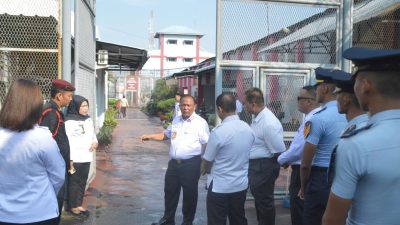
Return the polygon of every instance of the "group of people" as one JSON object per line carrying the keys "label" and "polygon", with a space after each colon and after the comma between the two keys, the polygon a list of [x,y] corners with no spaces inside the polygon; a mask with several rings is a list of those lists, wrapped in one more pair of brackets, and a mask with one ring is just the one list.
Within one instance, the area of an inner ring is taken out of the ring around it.
{"label": "group of people", "polygon": [[141,137],[142,141],[170,139],[170,159],[165,176],[165,207],[164,216],[159,221],[151,225],[174,225],[176,211],[181,190],[183,190],[182,225],[193,225],[197,203],[199,175],[207,175],[207,220],[209,225],[226,225],[228,219],[230,225],[247,225],[247,220],[245,214],[244,205],[248,188],[254,197],[258,225],[275,225],[274,185],[279,173],[280,167],[292,167],[291,182],[289,189],[292,225],[354,225],[399,224],[400,172],[396,167],[400,156],[400,143],[395,136],[400,130],[400,50],[376,50],[360,48],[349,48],[342,55],[356,66],[354,75],[343,71],[319,68],[315,69],[316,84],[302,87],[297,96],[298,108],[305,116],[290,146],[287,150],[283,141],[283,129],[279,119],[265,104],[263,92],[257,88],[251,88],[245,92],[244,110],[253,115],[250,126],[237,117],[236,98],[232,94],[224,93],[216,97],[216,111],[222,122],[209,133],[207,122],[194,112],[196,101],[191,95],[183,95],[179,105],[181,113],[164,132],[156,134],[146,134]]}
{"label": "group of people", "polygon": [[[360,48],[350,48],[343,53],[344,57],[352,61],[356,67],[353,75],[342,71],[319,68],[315,69],[317,84],[303,87],[298,94],[298,110],[306,115],[287,151],[283,139],[283,129],[279,119],[265,104],[263,91],[257,87],[246,90],[243,109],[253,115],[250,126],[238,118],[235,95],[224,93],[216,97],[216,111],[222,122],[210,132],[207,122],[195,113],[196,99],[189,95],[177,96],[176,113],[171,125],[161,133],[142,135],[141,141],[170,139],[169,160],[165,176],[164,196],[165,200],[164,216],[153,225],[175,225],[175,216],[181,191],[183,195],[182,213],[183,217],[182,225],[192,225],[195,218],[198,196],[198,183],[201,175],[207,175],[207,220],[209,225],[226,225],[228,219],[230,225],[247,225],[244,206],[248,188],[254,198],[258,225],[275,225],[274,185],[281,167],[291,166],[290,200],[292,225],[374,225],[379,224],[392,225],[399,224],[400,198],[400,171],[397,167],[400,156],[400,143],[395,135],[400,132],[400,50],[375,50]],[[19,79],[11,85],[0,112],[0,225],[13,224],[52,225],[59,224],[65,196],[68,196],[67,210],[75,216],[88,216],[88,210],[81,206],[93,152],[97,147],[97,141],[92,121],[88,115],[89,101],[82,96],[73,95],[74,87],[68,82],[59,79],[52,82],[51,99],[45,106],[40,88],[34,81]],[[62,112],[62,107],[68,107],[66,117]]]}
{"label": "group of people", "polygon": [[[20,224],[41,225],[55,225],[60,223],[62,209],[69,211],[72,215],[86,218],[89,214],[88,210],[84,208],[82,204],[90,167],[93,157],[93,152],[97,147],[97,141],[93,122],[88,114],[89,102],[86,98],[78,95],[72,95],[76,88],[70,83],[63,80],[53,80],[51,90],[51,100],[45,104],[40,87],[33,81],[25,79],[19,79],[14,82],[9,89],[0,111],[0,178],[0,225]],[[65,117],[62,109],[66,108]]]}
{"label": "group of people", "polygon": [[169,153],[170,158],[165,176],[165,207],[164,216],[155,225],[175,225],[175,216],[181,190],[183,191],[183,203],[182,207],[183,219],[182,225],[192,225],[196,212],[198,193],[198,182],[201,175],[208,174],[207,187],[208,191],[207,198],[207,209],[208,225],[225,225],[228,217],[230,225],[243,225],[247,224],[244,207],[248,186],[255,199],[255,205],[257,212],[257,217],[260,224],[273,224],[275,220],[274,184],[279,174],[280,167],[277,161],[277,156],[286,149],[283,140],[283,128],[276,116],[265,106],[263,92],[256,87],[246,91],[245,109],[255,116],[251,126],[238,118],[236,111],[236,98],[231,94],[225,93],[218,96],[216,102],[218,116],[222,119],[222,123],[210,133],[207,122],[201,117],[195,113],[196,102],[195,98],[189,95],[182,95],[179,104],[181,115],[175,118],[172,123],[164,132],[153,134],[145,134],[141,137],[142,141],[153,140],[163,140],[170,139],[171,143]]}

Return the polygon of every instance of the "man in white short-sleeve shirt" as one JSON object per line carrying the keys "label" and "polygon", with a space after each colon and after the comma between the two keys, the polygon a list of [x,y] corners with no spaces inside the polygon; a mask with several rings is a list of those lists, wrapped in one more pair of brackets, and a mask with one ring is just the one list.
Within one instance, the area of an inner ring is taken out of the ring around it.
{"label": "man in white short-sleeve shirt", "polygon": [[244,203],[245,203],[248,184],[248,167],[250,150],[254,140],[254,134],[248,124],[240,120],[236,113],[235,96],[225,93],[218,96],[216,102],[218,116],[219,116],[223,122],[212,131],[203,158],[201,170],[202,175],[209,173],[207,181],[208,190],[207,199],[207,216],[209,225],[226,225],[227,216],[230,224],[236,224],[247,225],[247,220],[245,216]]}
{"label": "man in white short-sleeve shirt", "polygon": [[164,188],[165,196],[165,209],[163,218],[157,223],[151,225],[174,225],[176,209],[178,204],[181,188],[183,191],[183,202],[182,206],[183,220],[182,225],[192,225],[195,215],[197,205],[198,191],[198,183],[200,176],[200,171],[201,155],[207,144],[209,135],[209,128],[207,122],[194,112],[196,104],[194,98],[189,95],[183,95],[180,100],[180,108],[182,115],[175,118],[170,126],[163,132],[155,134],[146,134],[141,137],[142,141],[151,140],[163,140],[170,139],[171,143],[169,153],[170,159],[165,176],[165,184]]}
{"label": "man in white short-sleeve shirt", "polygon": [[246,97],[245,104],[245,110],[253,115],[251,127],[255,134],[255,140],[250,150],[249,173],[249,185],[252,195],[254,196],[258,222],[259,225],[275,225],[275,220],[274,186],[276,180],[279,175],[280,166],[277,160],[278,155],[286,149],[283,139],[283,127],[278,119],[269,109],[265,107],[264,97],[262,91],[258,88],[251,88],[245,92]]}

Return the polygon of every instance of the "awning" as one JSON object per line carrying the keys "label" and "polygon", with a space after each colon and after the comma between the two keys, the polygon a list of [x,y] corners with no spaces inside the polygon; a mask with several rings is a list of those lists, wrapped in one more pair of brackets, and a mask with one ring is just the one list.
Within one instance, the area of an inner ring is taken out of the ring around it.
{"label": "awning", "polygon": [[[145,63],[148,59],[146,50],[131,47],[110,43],[103,42],[99,41],[96,41],[96,53],[100,50],[108,50],[108,64],[109,66],[107,70],[116,70],[133,71],[140,70]],[[96,59],[97,61],[98,54],[96,54]]]}
{"label": "awning", "polygon": [[[258,51],[260,53],[282,46],[293,43],[297,41],[312,37],[317,36],[336,29],[336,13],[318,19],[303,27],[289,35],[270,45]],[[353,15],[353,25],[360,22],[385,13],[390,10],[395,8],[400,5],[399,0],[376,0],[367,2],[361,2],[354,7]]]}

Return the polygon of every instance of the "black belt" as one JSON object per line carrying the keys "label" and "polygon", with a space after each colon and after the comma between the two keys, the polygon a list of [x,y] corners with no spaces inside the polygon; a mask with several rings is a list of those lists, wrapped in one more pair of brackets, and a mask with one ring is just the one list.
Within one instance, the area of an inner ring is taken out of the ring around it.
{"label": "black belt", "polygon": [[269,157],[271,158],[265,157],[261,158],[257,158],[248,160],[251,162],[263,161],[267,161],[272,160],[276,161],[276,158],[274,157]]}
{"label": "black belt", "polygon": [[294,169],[300,169],[300,165],[291,165],[291,168]]}
{"label": "black belt", "polygon": [[171,159],[172,162],[177,164],[181,164],[195,160],[201,157],[199,156],[201,155],[198,155],[191,158],[187,159]]}
{"label": "black belt", "polygon": [[316,172],[327,172],[328,168],[329,167],[322,167],[316,166],[312,166],[311,169],[311,171]]}

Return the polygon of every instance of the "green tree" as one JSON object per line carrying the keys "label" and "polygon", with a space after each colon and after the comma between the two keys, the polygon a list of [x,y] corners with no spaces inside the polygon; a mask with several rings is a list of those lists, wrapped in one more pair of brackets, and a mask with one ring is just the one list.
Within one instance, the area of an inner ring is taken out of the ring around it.
{"label": "green tree", "polygon": [[156,80],[154,88],[151,95],[150,102],[148,103],[146,108],[148,113],[153,114],[151,115],[156,115],[158,110],[160,110],[157,106],[160,101],[163,101],[169,99],[174,98],[177,88],[176,86],[169,87],[164,79],[158,79],[160,80]]}

